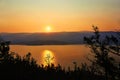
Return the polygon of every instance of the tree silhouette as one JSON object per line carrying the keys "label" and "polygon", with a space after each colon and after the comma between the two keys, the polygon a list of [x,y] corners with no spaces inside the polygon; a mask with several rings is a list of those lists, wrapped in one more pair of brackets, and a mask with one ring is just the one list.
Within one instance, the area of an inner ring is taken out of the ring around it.
{"label": "tree silhouette", "polygon": [[52,60],[53,62],[54,57],[53,57],[48,53],[45,58],[45,63],[46,61],[47,66],[51,66],[52,64]]}
{"label": "tree silhouette", "polygon": [[[119,55],[119,50],[115,50],[117,51],[115,52],[114,53],[112,48],[111,50],[112,45],[111,47],[112,43],[111,45],[111,41],[115,42],[113,43],[118,43],[118,42],[117,38],[116,38],[112,36],[111,38],[109,36],[105,36],[107,37],[103,40],[100,39],[99,29],[97,27],[93,26],[94,32],[95,30],[94,34],[96,34],[90,37],[84,37],[85,42],[89,45],[88,46],[91,50],[94,55],[94,57],[95,59],[90,61],[92,61],[92,64],[95,64],[92,66],[99,67],[99,69],[97,69],[97,74],[100,74],[101,76],[101,73],[104,74],[105,78],[105,80],[110,80],[110,79],[114,80],[118,80],[119,76],[117,76],[118,70],[118,65],[115,64],[115,61],[113,57],[109,55],[112,53]],[[117,49],[118,45],[113,47],[115,48],[116,49]],[[114,38],[114,39],[110,39],[112,38]],[[118,52],[117,54],[116,52],[117,52]]]}

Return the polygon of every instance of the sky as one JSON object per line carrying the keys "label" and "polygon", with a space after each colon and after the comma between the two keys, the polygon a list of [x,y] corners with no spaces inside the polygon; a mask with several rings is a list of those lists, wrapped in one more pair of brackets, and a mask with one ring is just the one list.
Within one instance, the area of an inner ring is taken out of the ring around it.
{"label": "sky", "polygon": [[92,29],[92,25],[98,26],[101,31],[109,31],[120,30],[120,0],[0,0],[0,32],[8,32],[12,33],[27,32],[45,32],[47,26],[50,26],[51,28],[51,32],[66,32],[85,31],[91,31]]}

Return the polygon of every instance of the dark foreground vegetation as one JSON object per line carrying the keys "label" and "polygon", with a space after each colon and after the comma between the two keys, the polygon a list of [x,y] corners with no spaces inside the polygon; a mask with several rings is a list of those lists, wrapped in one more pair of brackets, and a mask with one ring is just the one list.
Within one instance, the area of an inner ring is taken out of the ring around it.
{"label": "dark foreground vegetation", "polygon": [[92,60],[88,58],[88,59],[91,63],[91,65],[89,67],[86,63],[82,63],[82,65],[78,67],[76,62],[74,62],[74,70],[71,70],[69,67],[68,70],[66,70],[61,67],[62,66],[58,64],[58,66],[54,66],[54,64],[48,63],[48,65],[44,67],[43,65],[38,65],[35,60],[36,59],[32,58],[30,53],[29,53],[23,57],[22,57],[15,53],[9,51],[9,42],[0,42],[0,80],[120,80],[120,61],[115,59],[116,58],[111,56],[111,55],[115,55],[118,57],[120,57],[120,34],[115,34],[119,36],[118,37],[110,36],[106,36],[106,38],[105,39],[101,41],[99,31],[97,27],[93,27],[95,32],[94,32],[95,34],[94,35],[89,37],[85,37],[84,40],[87,45],[87,46],[91,48],[91,51],[94,57]]}

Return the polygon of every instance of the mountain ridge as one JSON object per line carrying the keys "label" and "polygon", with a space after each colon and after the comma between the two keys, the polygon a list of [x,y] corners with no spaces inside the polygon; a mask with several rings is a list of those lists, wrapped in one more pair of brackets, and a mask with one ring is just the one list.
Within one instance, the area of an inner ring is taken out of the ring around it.
{"label": "mountain ridge", "polygon": [[[1,38],[0,39],[6,40],[7,41],[11,41],[11,44],[26,45],[62,45],[66,44],[64,45],[71,44],[84,44],[84,39],[83,39],[85,36],[88,37],[93,35],[95,33],[91,32],[58,32],[56,33],[0,33]],[[105,38],[105,35],[112,36],[110,35],[116,36],[117,32],[112,31],[108,31],[106,32],[100,32],[101,36],[101,39]]]}

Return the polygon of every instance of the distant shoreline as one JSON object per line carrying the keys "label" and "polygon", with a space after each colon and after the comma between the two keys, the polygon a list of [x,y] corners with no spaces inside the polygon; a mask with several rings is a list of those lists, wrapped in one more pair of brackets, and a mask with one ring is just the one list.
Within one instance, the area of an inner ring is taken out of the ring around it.
{"label": "distant shoreline", "polygon": [[47,46],[58,45],[59,46],[60,45],[64,46],[65,45],[86,45],[84,44],[9,44],[11,45],[15,45],[28,46]]}
{"label": "distant shoreline", "polygon": [[[59,33],[52,33],[48,34],[44,33],[45,34],[41,33],[35,33],[31,34],[33,33],[28,33],[24,34],[20,33],[15,34],[9,33],[0,34],[0,40],[3,41],[1,40],[6,41],[10,41],[12,45],[32,45],[36,46],[41,45],[39,46],[46,45],[78,45],[85,44],[84,41],[84,37],[89,37],[95,34],[92,32],[61,32]],[[105,35],[110,36],[112,36],[110,35],[117,37],[118,37],[117,33],[119,32],[100,32],[100,39],[103,40],[105,40],[103,39],[107,36]]]}

